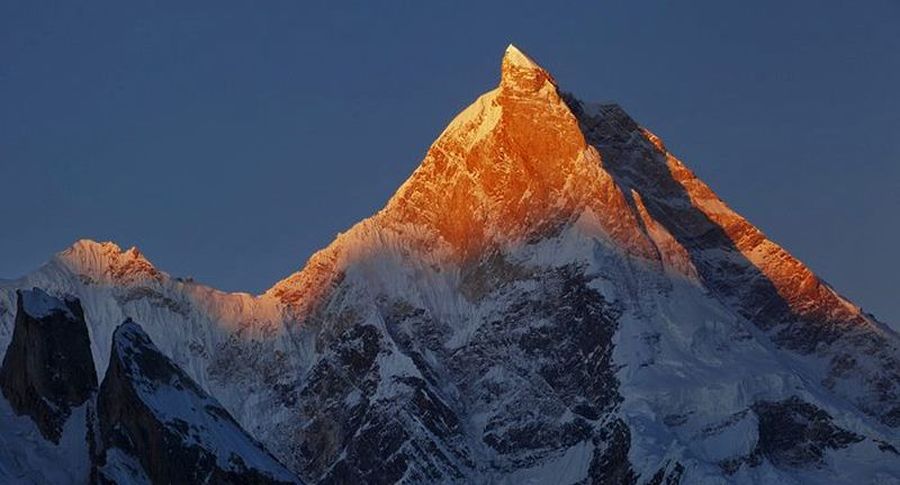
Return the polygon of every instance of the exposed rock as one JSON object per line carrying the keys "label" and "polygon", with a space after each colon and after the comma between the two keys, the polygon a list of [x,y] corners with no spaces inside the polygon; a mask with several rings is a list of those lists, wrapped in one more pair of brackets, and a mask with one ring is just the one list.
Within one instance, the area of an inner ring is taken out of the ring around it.
{"label": "exposed rock", "polygon": [[660,468],[656,474],[647,482],[647,485],[679,485],[685,469],[681,463],[677,462],[668,462],[664,467]]}
{"label": "exposed rock", "polygon": [[786,400],[774,402],[762,401],[755,404],[752,409],[758,415],[759,427],[759,440],[756,450],[776,466],[791,467],[822,463],[826,451],[843,448],[862,441],[864,437],[834,425],[831,416],[825,411],[795,396]]}
{"label": "exposed rock", "polygon": [[17,292],[17,312],[12,340],[6,352],[0,372],[0,388],[15,412],[32,418],[44,437],[58,443],[64,425],[73,408],[83,405],[97,388],[97,377],[91,352],[88,332],[80,302],[74,298],[56,299],[38,288]]}
{"label": "exposed rock", "polygon": [[[298,418],[304,425],[292,438],[297,445],[295,457],[309,480],[324,483],[348,483],[355,482],[381,484],[394,483],[404,477],[413,483],[463,480],[466,470],[460,466],[472,466],[468,451],[464,444],[461,426],[455,413],[418,372],[400,373],[394,368],[411,364],[399,349],[394,346],[391,337],[375,326],[357,323],[345,327],[340,325],[321,335],[324,350],[322,358],[307,375],[298,397],[301,404],[301,414]],[[353,322],[353,317],[345,316],[346,321]]]}
{"label": "exposed rock", "polygon": [[589,467],[589,483],[596,485],[609,484],[628,485],[637,483],[639,477],[632,467],[628,459],[628,455],[630,448],[630,431],[624,422],[617,420],[602,432],[594,441],[596,447]]}
{"label": "exposed rock", "polygon": [[110,363],[98,397],[98,419],[101,448],[97,452],[94,478],[101,482],[119,482],[124,472],[129,480],[136,480],[145,475],[152,483],[297,483],[295,477],[238,425],[227,411],[157,349],[137,323],[127,321],[117,328],[114,335]]}

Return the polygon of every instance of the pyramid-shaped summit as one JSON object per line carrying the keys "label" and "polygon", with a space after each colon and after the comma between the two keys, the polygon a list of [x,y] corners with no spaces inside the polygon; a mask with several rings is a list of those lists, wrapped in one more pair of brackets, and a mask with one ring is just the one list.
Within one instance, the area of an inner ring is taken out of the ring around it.
{"label": "pyramid-shaped summit", "polygon": [[513,44],[509,44],[504,52],[503,63],[508,65],[531,69],[543,70],[537,63]]}
{"label": "pyramid-shaped summit", "polygon": [[510,92],[534,93],[546,89],[554,92],[556,83],[552,75],[516,47],[510,43],[505,52],[501,64],[501,87]]}

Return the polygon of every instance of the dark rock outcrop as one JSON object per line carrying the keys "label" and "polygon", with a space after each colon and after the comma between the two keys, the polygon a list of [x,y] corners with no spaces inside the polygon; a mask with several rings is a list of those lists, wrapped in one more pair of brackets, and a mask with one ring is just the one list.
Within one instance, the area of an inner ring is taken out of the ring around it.
{"label": "dark rock outcrop", "polygon": [[721,470],[727,475],[733,475],[745,466],[751,468],[757,467],[767,461],[778,468],[784,469],[808,467],[821,467],[825,462],[825,456],[828,451],[842,449],[863,441],[865,437],[842,428],[834,424],[831,416],[824,410],[795,396],[779,401],[759,401],[752,405],[750,409],[735,416],[741,418],[751,411],[756,415],[757,421],[758,442],[749,454],[725,460],[719,463]]}
{"label": "dark rock outcrop", "polygon": [[297,479],[238,425],[226,410],[203,390],[176,365],[160,352],[140,326],[129,320],[118,327],[114,334],[109,367],[100,388],[98,407],[99,448],[96,452],[93,479],[98,482],[117,482],[145,477],[154,483],[238,483],[245,484],[298,483]]}
{"label": "dark rock outcrop", "polygon": [[647,485],[679,485],[685,470],[685,467],[677,461],[673,462],[670,461],[665,464],[665,466],[661,467],[647,483]]}
{"label": "dark rock outcrop", "polygon": [[97,388],[97,378],[90,347],[90,340],[81,305],[77,299],[68,297],[64,299],[55,298],[37,288],[17,292],[17,311],[13,336],[5,355],[0,373],[0,389],[17,415],[27,415],[32,418],[43,436],[55,443],[59,442],[63,427],[73,408],[83,405]]}
{"label": "dark rock outcrop", "polygon": [[785,400],[773,402],[763,401],[756,403],[752,410],[757,414],[759,422],[759,439],[756,452],[763,455],[777,467],[793,467],[814,464],[821,464],[827,450],[843,448],[862,441],[864,437],[839,427],[832,423],[832,418],[827,412],[795,396]]}
{"label": "dark rock outcrop", "polygon": [[[300,419],[306,426],[295,436],[305,478],[320,483],[356,483],[389,484],[404,480],[413,483],[460,482],[471,463],[469,452],[464,446],[461,424],[446,400],[419,375],[391,375],[392,370],[382,368],[388,359],[400,359],[401,349],[396,348],[390,337],[374,326],[358,324],[349,319],[346,328],[335,327],[321,337],[330,349],[307,375],[298,395],[303,404]],[[390,399],[378,399],[379,388],[384,389],[387,380],[393,393]]]}

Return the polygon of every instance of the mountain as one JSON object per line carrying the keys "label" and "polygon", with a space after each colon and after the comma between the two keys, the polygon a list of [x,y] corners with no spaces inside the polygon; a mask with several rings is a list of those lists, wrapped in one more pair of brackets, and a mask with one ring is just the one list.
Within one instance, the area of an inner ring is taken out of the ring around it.
{"label": "mountain", "polygon": [[51,294],[73,294],[82,304],[98,373],[109,373],[117,325],[129,318],[140,323],[149,340],[263,446],[302,479],[312,483],[859,483],[896,483],[900,475],[900,336],[833,290],[804,265],[727,206],[653,135],[617,106],[586,103],[561,90],[552,75],[512,45],[502,59],[500,83],[457,116],[431,146],[421,164],[380,212],[348,229],[296,271],[259,296],[224,293],[159,271],[136,249],[123,250],[114,244],[81,240],[30,275],[3,285],[0,295],[0,349],[12,339],[15,289],[40,287]]}
{"label": "mountain", "polygon": [[97,406],[97,436],[101,445],[97,474],[101,481],[134,483],[145,479],[153,483],[197,483],[201,482],[247,484],[297,483],[296,478],[244,431],[224,409],[177,366],[161,353],[139,325],[129,320],[115,329],[110,364],[100,389]]}
{"label": "mountain", "polygon": [[7,348],[0,371],[0,390],[16,413],[31,416],[45,438],[58,444],[63,426],[72,413],[72,409],[83,405],[97,389],[96,373],[90,349],[90,342],[82,309],[78,301],[73,299],[59,300],[36,288],[30,291],[17,291],[17,309],[15,327],[12,340]]}
{"label": "mountain", "polygon": [[82,307],[76,298],[57,299],[36,288],[15,291],[13,338],[6,349],[0,370],[0,472],[0,483],[83,483],[90,473],[90,454],[86,431],[89,420],[87,416],[96,394],[98,384],[90,348],[89,336]]}
{"label": "mountain", "polygon": [[129,320],[116,328],[107,373],[98,389],[84,312],[78,299],[71,297],[57,299],[37,288],[17,292],[17,310],[13,337],[0,368],[0,383],[7,406],[0,407],[0,426],[6,436],[0,443],[0,480],[4,483],[191,483],[205,482],[270,484],[300,481],[242,429],[221,405],[198,386],[189,376],[160,352],[139,325]]}

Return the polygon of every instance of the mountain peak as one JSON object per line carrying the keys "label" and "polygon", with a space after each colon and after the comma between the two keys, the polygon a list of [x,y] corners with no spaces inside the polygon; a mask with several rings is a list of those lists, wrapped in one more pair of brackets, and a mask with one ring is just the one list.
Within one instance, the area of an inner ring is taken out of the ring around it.
{"label": "mountain peak", "polygon": [[[554,79],[549,73],[514,45],[509,45],[502,59],[502,73],[499,87],[484,94],[455,118],[432,145],[422,163],[398,191],[379,215],[376,226],[417,227],[417,234],[425,234],[446,245],[451,258],[460,261],[477,259],[491,246],[513,244],[550,231],[576,219],[588,208],[604,221],[600,223],[625,247],[643,246],[637,223],[622,194],[602,167],[597,151],[587,145],[576,117],[558,90]],[[647,248],[639,247],[636,252],[644,253]]]}
{"label": "mountain peak", "polygon": [[134,247],[124,250],[114,242],[99,242],[88,239],[82,239],[77,241],[71,246],[58,254],[56,259],[74,273],[86,276],[95,281],[102,282],[132,283],[145,280],[161,280],[162,274],[142,253],[138,248]]}
{"label": "mountain peak", "polygon": [[547,90],[554,94],[556,89],[556,82],[550,74],[530,57],[520,50],[515,45],[511,44],[506,48],[501,65],[501,80],[500,87],[507,92],[522,94],[531,94]]}
{"label": "mountain peak", "polygon": [[513,44],[509,44],[506,49],[504,55],[504,62],[517,66],[535,69],[541,69],[541,67],[532,59]]}

